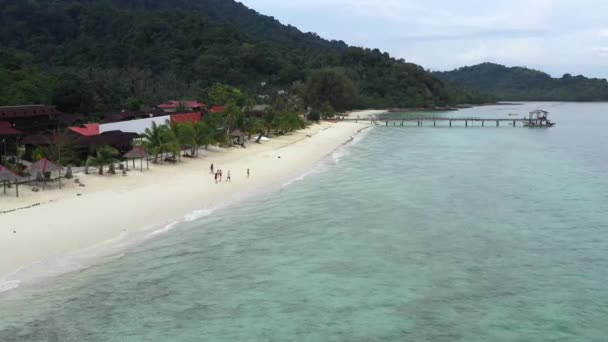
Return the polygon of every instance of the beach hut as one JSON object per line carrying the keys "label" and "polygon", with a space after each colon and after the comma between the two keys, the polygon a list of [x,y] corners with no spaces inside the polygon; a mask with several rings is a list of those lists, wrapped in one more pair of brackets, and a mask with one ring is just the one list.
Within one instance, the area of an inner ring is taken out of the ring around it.
{"label": "beach hut", "polygon": [[11,181],[15,181],[16,192],[16,196],[19,197],[18,185],[18,181],[22,179],[22,178],[7,168],[1,165],[0,166],[0,181],[2,181],[4,189],[4,194],[6,194],[7,183],[7,181],[9,185]]}
{"label": "beach hut", "polygon": [[245,134],[239,129],[234,129],[230,135],[232,139],[234,144],[243,146],[245,141]]}
{"label": "beach hut", "polygon": [[[143,160],[145,157],[146,161],[148,171],[149,169],[149,159],[150,155],[140,146],[137,146],[123,156],[123,158],[130,159],[132,159],[133,163],[133,168],[135,168],[135,159],[140,159],[140,171],[143,172]],[[127,171],[128,169],[128,160],[126,164],[127,166]]]}
{"label": "beach hut", "polygon": [[59,176],[59,185],[61,189],[61,172],[63,168],[59,165],[51,161],[46,158],[44,158],[30,165],[26,170],[31,174],[41,173],[43,176],[43,191],[45,188],[46,182],[46,178],[45,174],[48,172],[53,172],[57,171]]}

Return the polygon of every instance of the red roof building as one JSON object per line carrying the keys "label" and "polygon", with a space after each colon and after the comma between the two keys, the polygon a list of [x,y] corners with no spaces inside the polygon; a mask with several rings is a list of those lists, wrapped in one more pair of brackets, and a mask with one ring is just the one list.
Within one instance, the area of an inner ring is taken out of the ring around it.
{"label": "red roof building", "polygon": [[85,124],[81,126],[71,127],[69,127],[70,130],[82,136],[93,136],[98,135],[100,134],[99,127],[100,125],[97,123],[93,123],[91,124]]}
{"label": "red roof building", "polygon": [[225,108],[224,106],[216,106],[218,105],[214,106],[208,111],[211,113],[220,113],[224,112]]}
{"label": "red roof building", "polygon": [[10,122],[0,122],[0,136],[13,136],[20,135],[23,133],[13,128]]}
{"label": "red roof building", "polygon": [[184,123],[190,123],[194,125],[202,119],[202,113],[198,112],[194,112],[196,113],[187,113],[173,114],[170,116],[170,120],[171,124]]}
{"label": "red roof building", "polygon": [[64,114],[51,106],[37,105],[25,105],[23,106],[4,106],[0,107],[0,121],[10,122],[11,126],[26,134],[32,134],[51,130],[57,127],[59,120]]}
{"label": "red roof building", "polygon": [[179,107],[183,107],[189,111],[199,111],[207,108],[206,104],[196,101],[181,101],[173,100],[156,106],[166,112],[176,112]]}

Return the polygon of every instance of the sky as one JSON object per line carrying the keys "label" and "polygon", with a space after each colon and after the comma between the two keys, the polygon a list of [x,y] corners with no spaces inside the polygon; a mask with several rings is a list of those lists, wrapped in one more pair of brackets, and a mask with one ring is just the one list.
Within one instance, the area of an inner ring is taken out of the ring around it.
{"label": "sky", "polygon": [[458,67],[486,62],[492,62],[513,66],[524,66],[544,71],[558,78],[567,73],[608,79],[608,0],[263,0],[239,0],[245,5],[263,14],[275,17],[284,24],[290,24],[305,32],[314,32],[327,39],[342,40],[351,45],[378,49],[388,52],[395,57],[419,64],[429,70],[451,70]]}

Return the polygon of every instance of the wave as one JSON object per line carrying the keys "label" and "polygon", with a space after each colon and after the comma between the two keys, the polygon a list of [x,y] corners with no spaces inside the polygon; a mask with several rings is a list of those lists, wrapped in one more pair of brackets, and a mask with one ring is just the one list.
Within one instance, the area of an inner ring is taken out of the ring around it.
{"label": "wave", "polygon": [[287,187],[312,175],[321,173],[327,170],[332,165],[338,164],[343,158],[351,154],[355,145],[362,141],[371,130],[372,126],[369,126],[361,129],[358,131],[345,142],[329,153],[322,159],[310,168],[294,178],[288,180],[281,185],[281,188]]}
{"label": "wave", "polygon": [[271,193],[300,181],[311,175],[320,173],[326,170],[332,165],[339,163],[342,159],[352,153],[354,146],[364,139],[366,132],[370,131],[371,126],[360,130],[347,141],[329,153],[309,169],[276,187],[265,187],[255,188],[247,192],[236,195],[217,204],[213,207],[196,209],[188,213],[180,220],[167,221],[163,223],[125,232],[115,238],[75,252],[53,256],[25,266],[0,280],[0,293],[16,289],[25,284],[29,284],[36,281],[90,268],[104,258],[119,258],[125,255],[126,249],[144,241],[155,238],[179,228],[181,223],[195,222],[211,215],[219,209],[225,208],[244,200]]}

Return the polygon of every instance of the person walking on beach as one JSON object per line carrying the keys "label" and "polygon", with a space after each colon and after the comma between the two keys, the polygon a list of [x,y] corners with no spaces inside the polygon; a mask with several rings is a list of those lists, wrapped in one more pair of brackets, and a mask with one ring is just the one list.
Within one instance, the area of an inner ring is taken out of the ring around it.
{"label": "person walking on beach", "polygon": [[214,174],[215,180],[216,185],[218,182],[219,172],[217,172]]}
{"label": "person walking on beach", "polygon": [[247,168],[247,178],[251,177],[250,176],[250,170],[251,169]]}
{"label": "person walking on beach", "polygon": [[220,169],[218,170],[219,174],[219,181],[221,184],[222,180],[222,175],[223,177],[222,170]]}
{"label": "person walking on beach", "polygon": [[227,174],[226,182],[231,182],[231,174],[229,170]]}
{"label": "person walking on beach", "polygon": [[213,162],[210,167],[210,173],[213,174],[214,172],[214,167]]}

